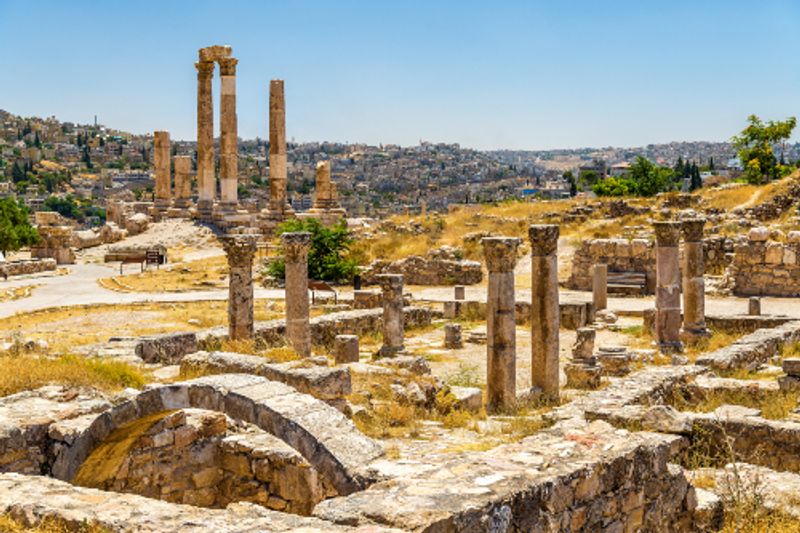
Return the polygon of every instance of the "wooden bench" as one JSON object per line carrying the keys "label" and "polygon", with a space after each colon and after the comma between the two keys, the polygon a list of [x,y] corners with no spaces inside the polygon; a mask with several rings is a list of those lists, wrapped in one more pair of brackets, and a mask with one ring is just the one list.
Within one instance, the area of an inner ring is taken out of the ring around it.
{"label": "wooden bench", "polygon": [[338,295],[336,291],[332,286],[325,282],[321,281],[309,280],[308,287],[312,292],[312,305],[316,303],[316,291],[331,292],[334,294],[334,303],[338,303]]}
{"label": "wooden bench", "polygon": [[642,295],[646,294],[647,281],[645,272],[637,272],[630,271],[626,272],[608,272],[607,277],[607,293],[629,295]]}

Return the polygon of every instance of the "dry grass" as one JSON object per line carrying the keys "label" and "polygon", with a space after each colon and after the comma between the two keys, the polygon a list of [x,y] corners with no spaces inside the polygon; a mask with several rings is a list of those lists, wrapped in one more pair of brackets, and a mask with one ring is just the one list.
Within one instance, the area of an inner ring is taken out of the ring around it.
{"label": "dry grass", "polygon": [[745,207],[752,204],[761,195],[760,190],[763,188],[755,185],[741,184],[728,184],[719,188],[703,189],[700,194],[704,201],[704,206],[711,208],[729,211],[738,207]]}
{"label": "dry grass", "polygon": [[726,509],[724,526],[720,533],[796,533],[800,532],[800,519],[778,511],[770,510],[760,506],[760,502],[737,506],[732,509]]}
{"label": "dry grass", "polygon": [[20,287],[10,288],[0,292],[0,303],[26,298],[32,295],[33,291],[42,285],[37,284],[35,285],[29,285]]}
{"label": "dry grass", "polygon": [[183,292],[227,287],[228,267],[226,257],[222,255],[181,263],[163,266],[157,270],[151,269],[144,272],[111,277],[98,280],[99,284],[107,289],[125,292]]}
{"label": "dry grass", "polygon": [[147,381],[146,375],[142,370],[127,363],[113,360],[90,358],[69,355],[53,358],[24,355],[15,356],[0,355],[0,374],[3,378],[0,382],[0,396],[4,396],[25,390],[29,390],[50,384],[81,387],[89,387],[107,391],[116,391],[128,387],[141,388]]}
{"label": "dry grass", "polygon": [[715,330],[711,330],[711,335],[695,343],[685,345],[685,354],[693,363],[700,354],[714,351],[730,345],[746,334],[740,331],[726,332]]}
{"label": "dry grass", "polygon": [[778,420],[786,418],[797,406],[799,396],[797,392],[778,391],[761,395],[755,395],[745,389],[726,390],[707,392],[701,401],[689,401],[677,391],[674,392],[670,402],[675,408],[683,411],[706,412],[711,412],[723,405],[736,405],[753,408],[760,410],[763,418]]}
{"label": "dry grass", "polygon": [[109,533],[111,530],[100,525],[88,523],[76,526],[72,523],[68,523],[60,519],[54,518],[46,518],[37,525],[33,527],[28,527],[22,522],[15,519],[9,514],[2,514],[0,517],[0,532],[7,533]]}
{"label": "dry grass", "polygon": [[[0,326],[0,338],[21,335],[27,339],[44,340],[49,344],[51,353],[68,353],[76,347],[105,342],[112,336],[133,336],[159,334],[180,331],[195,331],[210,327],[227,325],[227,301],[198,301],[194,302],[148,302],[132,304],[95,305],[54,308],[16,315],[4,320]],[[283,316],[283,302],[257,300],[254,308],[255,320],[268,320]]]}

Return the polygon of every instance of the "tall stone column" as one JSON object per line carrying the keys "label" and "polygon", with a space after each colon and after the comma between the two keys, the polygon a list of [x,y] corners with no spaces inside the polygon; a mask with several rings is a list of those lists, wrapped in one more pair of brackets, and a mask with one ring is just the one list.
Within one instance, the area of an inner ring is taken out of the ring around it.
{"label": "tall stone column", "polygon": [[516,406],[516,339],[514,270],[517,260],[517,250],[521,239],[502,237],[489,237],[482,240],[488,272],[487,323],[487,412],[492,413],[508,412]]}
{"label": "tall stone column", "polygon": [[308,282],[308,254],[311,242],[311,234],[307,232],[291,232],[281,234],[281,241],[284,254],[285,267],[286,315],[286,334],[288,342],[298,355],[306,357],[311,356],[311,343],[309,317]]}
{"label": "tall stone column", "polygon": [[656,242],[656,313],[655,336],[660,350],[664,352],[681,351],[682,347],[680,339],[681,315],[681,277],[679,261],[679,243],[681,223],[672,221],[660,221],[654,223]]}
{"label": "tall stone column", "polygon": [[154,134],[154,148],[153,155],[155,174],[155,200],[156,208],[161,211],[166,210],[169,206],[171,198],[170,143],[169,131],[156,131]]}
{"label": "tall stone column", "polygon": [[195,64],[198,74],[197,107],[197,173],[198,195],[198,212],[201,218],[210,218],[216,191],[214,155],[213,122],[213,108],[212,79],[215,65],[214,61],[205,61],[201,60]]}
{"label": "tall stone column", "polygon": [[270,196],[269,211],[275,216],[284,217],[294,212],[287,201],[287,164],[285,102],[284,80],[270,80],[269,107],[269,172]]}
{"label": "tall stone column", "polygon": [[593,297],[593,303],[595,312],[603,310],[607,308],[607,264],[595,264],[593,268],[593,283],[592,287]]}
{"label": "tall stone column", "polygon": [[221,80],[220,127],[220,165],[221,199],[224,209],[235,209],[238,203],[238,155],[236,97],[236,67],[238,60],[234,58],[228,57],[219,59]]}
{"label": "tall stone column", "polygon": [[710,334],[705,323],[705,313],[703,230],[705,219],[697,218],[684,220],[681,227],[684,238],[683,275],[683,324],[682,337],[685,342],[694,342]]}
{"label": "tall stone column", "polygon": [[228,302],[229,336],[230,340],[248,339],[253,337],[253,302],[254,298],[252,274],[253,259],[256,251],[256,235],[228,235],[220,238],[227,257],[229,268],[229,297]]}
{"label": "tall stone column", "polygon": [[532,296],[531,315],[532,333],[531,337],[532,349],[531,369],[532,373],[532,386],[540,388],[545,398],[555,399],[559,397],[559,329],[560,323],[557,266],[557,249],[559,234],[559,225],[530,225],[529,230],[529,238],[531,243],[532,263]]}
{"label": "tall stone column", "polygon": [[173,203],[175,207],[181,208],[185,208],[189,206],[191,197],[191,175],[192,157],[184,155],[182,156],[175,156],[173,160],[175,176],[174,199]]}
{"label": "tall stone column", "polygon": [[376,277],[382,289],[383,309],[383,344],[378,353],[378,357],[393,357],[404,350],[404,327],[403,304],[403,276],[398,274],[381,274]]}

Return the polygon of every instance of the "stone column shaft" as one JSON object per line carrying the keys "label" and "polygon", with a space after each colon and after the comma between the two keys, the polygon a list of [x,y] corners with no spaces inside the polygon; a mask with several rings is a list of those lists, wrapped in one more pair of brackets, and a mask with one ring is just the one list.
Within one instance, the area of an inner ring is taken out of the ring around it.
{"label": "stone column shaft", "polygon": [[516,255],[520,240],[516,238],[498,237],[482,238],[482,242],[488,271],[487,322],[487,413],[510,412],[516,405],[516,337],[514,271],[517,260]]}
{"label": "stone column shaft", "polygon": [[593,301],[595,312],[603,310],[607,308],[607,265],[603,264],[595,264],[593,270],[593,283],[592,287],[593,291]]}
{"label": "stone column shaft", "polygon": [[559,331],[560,321],[557,268],[557,248],[560,228],[556,225],[530,225],[529,236],[531,242],[532,264],[531,340],[532,346],[532,386],[540,388],[545,397],[555,399],[559,397]]}
{"label": "stone column shaft", "polygon": [[210,210],[216,195],[213,128],[213,106],[212,79],[215,65],[213,61],[199,61],[196,65],[198,74],[197,111],[197,172],[198,194],[198,209]]}
{"label": "stone column shaft", "polygon": [[383,274],[376,276],[382,289],[383,305],[383,344],[378,353],[378,357],[393,357],[404,350],[404,326],[403,303],[403,276],[396,274]]}
{"label": "stone column shaft", "polygon": [[175,156],[173,159],[175,175],[175,181],[174,204],[177,207],[186,207],[189,205],[191,196],[191,170],[192,160],[190,156]]}
{"label": "stone column shaft", "polygon": [[703,233],[704,219],[683,220],[682,227],[684,238],[683,288],[683,336],[686,341],[709,335],[705,324],[704,287],[704,268]]}
{"label": "stone column shaft", "polygon": [[286,316],[286,336],[291,347],[302,357],[307,357],[311,355],[311,344],[309,314],[308,281],[308,254],[311,242],[311,234],[307,232],[282,233],[281,239],[284,255],[285,266]]}
{"label": "stone column shaft", "polygon": [[220,126],[220,161],[221,201],[228,206],[235,206],[238,202],[238,155],[236,97],[236,67],[238,60],[234,58],[219,58],[221,81]]}
{"label": "stone column shaft", "polygon": [[269,105],[269,173],[270,197],[269,210],[276,214],[290,213],[292,211],[287,201],[287,163],[285,113],[285,97],[283,80],[271,80],[270,84]]}
{"label": "stone column shaft", "polygon": [[155,174],[155,202],[159,208],[164,209],[169,206],[171,197],[170,146],[170,141],[169,132],[165,131],[156,131],[154,134],[154,149],[153,154]]}
{"label": "stone column shaft", "polygon": [[253,302],[254,298],[252,274],[252,264],[256,249],[256,236],[223,236],[221,241],[226,253],[229,267],[229,298],[228,302],[229,336],[230,340],[248,339],[253,337]]}
{"label": "stone column shaft", "polygon": [[680,339],[681,313],[681,279],[679,253],[680,222],[668,222],[663,221],[654,223],[656,238],[656,316],[655,334],[657,343],[662,351],[680,351],[682,347]]}

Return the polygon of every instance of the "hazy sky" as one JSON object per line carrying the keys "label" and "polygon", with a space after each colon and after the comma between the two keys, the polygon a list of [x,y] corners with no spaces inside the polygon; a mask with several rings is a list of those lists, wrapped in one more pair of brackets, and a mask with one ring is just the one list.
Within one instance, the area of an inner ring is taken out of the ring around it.
{"label": "hazy sky", "polygon": [[[282,77],[286,82],[288,136],[296,140],[415,144],[421,139],[479,148],[538,149],[587,146],[633,146],[677,140],[726,140],[743,127],[746,116],[753,113],[772,120],[800,114],[800,0],[538,1],[403,0],[157,1],[0,1],[0,108],[22,115],[56,116],[63,120],[91,122],[95,113],[101,123],[139,133],[166,128],[174,138],[192,139],[195,135],[197,48],[213,44],[230,44],[239,60],[237,82],[239,133],[242,138],[267,137],[268,81]],[[215,85],[215,106],[218,113],[218,89]]]}

